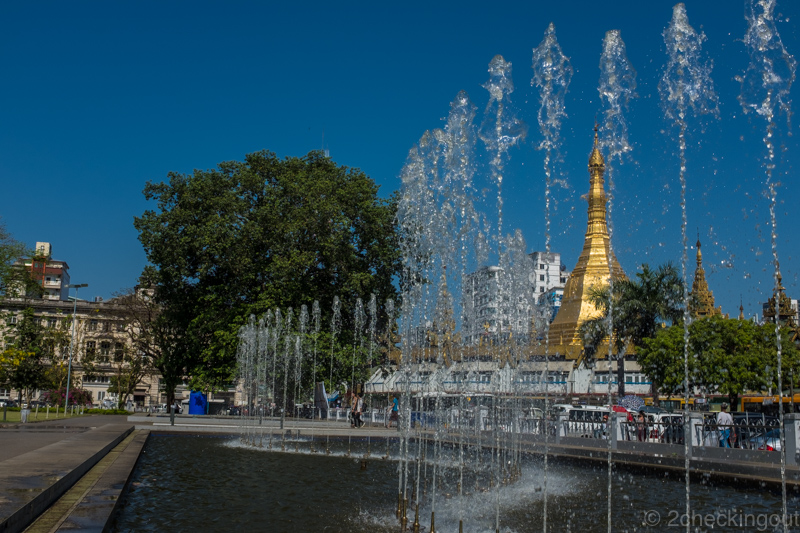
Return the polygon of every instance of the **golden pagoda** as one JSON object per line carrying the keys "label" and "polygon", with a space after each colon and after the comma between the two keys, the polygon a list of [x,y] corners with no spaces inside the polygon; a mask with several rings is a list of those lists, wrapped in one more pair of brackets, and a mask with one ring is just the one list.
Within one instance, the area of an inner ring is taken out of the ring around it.
{"label": "golden pagoda", "polygon": [[702,262],[701,244],[698,236],[696,247],[697,248],[696,257],[697,264],[690,294],[689,309],[691,315],[693,319],[722,315],[721,307],[715,309],[715,303],[713,293],[709,288],[708,284],[705,278],[705,274]]}
{"label": "golden pagoda", "polygon": [[[611,250],[606,218],[606,196],[604,188],[604,159],[598,147],[597,127],[595,126],[594,144],[589,160],[590,187],[588,195],[588,221],[582,253],[565,286],[561,306],[555,319],[550,326],[548,336],[549,341],[548,354],[562,356],[568,359],[579,359],[583,348],[583,343],[578,330],[583,322],[597,317],[602,314],[589,300],[589,291],[592,286],[600,286],[608,284],[610,279],[624,279],[625,275]],[[607,345],[598,350],[597,357],[604,356],[607,352]]]}
{"label": "golden pagoda", "polygon": [[778,265],[777,278],[777,286],[772,297],[768,301],[768,305],[763,312],[764,322],[777,323],[794,329],[797,327],[796,320],[796,314],[792,306],[791,299],[785,293],[785,289],[782,285],[782,278]]}

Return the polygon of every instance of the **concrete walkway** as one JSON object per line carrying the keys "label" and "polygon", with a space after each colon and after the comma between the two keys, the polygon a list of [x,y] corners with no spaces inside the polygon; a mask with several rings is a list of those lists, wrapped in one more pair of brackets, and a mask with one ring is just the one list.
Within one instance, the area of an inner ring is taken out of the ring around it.
{"label": "concrete walkway", "polygon": [[[124,416],[106,416],[98,415],[0,428],[0,515],[0,533],[22,531],[113,451],[134,429]],[[105,468],[85,487],[78,500],[73,502],[67,509],[70,513],[83,512],[83,530],[102,530],[111,515],[144,443],[146,432],[141,432],[115,455],[106,460]],[[99,490],[111,505],[92,507],[91,502]],[[69,514],[53,519],[51,530],[56,530],[68,522]]]}

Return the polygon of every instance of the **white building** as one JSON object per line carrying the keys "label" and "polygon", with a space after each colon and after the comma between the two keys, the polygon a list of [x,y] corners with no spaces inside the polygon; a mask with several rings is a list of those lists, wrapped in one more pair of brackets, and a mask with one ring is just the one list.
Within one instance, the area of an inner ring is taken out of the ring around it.
{"label": "white building", "polygon": [[560,253],[536,251],[528,255],[533,263],[533,271],[530,275],[529,280],[531,284],[533,292],[537,300],[544,294],[555,288],[561,288],[563,293],[563,289],[569,276],[566,266],[562,263]]}
{"label": "white building", "polygon": [[560,306],[563,290],[569,275],[559,253],[549,253],[537,251],[529,254],[531,263],[520,269],[518,264],[512,272],[518,279],[507,279],[505,270],[497,266],[486,266],[465,276],[462,287],[462,299],[463,317],[461,338],[466,345],[477,345],[483,337],[487,340],[510,335],[516,337],[527,337],[530,333],[531,320],[538,316],[546,316],[552,322]]}

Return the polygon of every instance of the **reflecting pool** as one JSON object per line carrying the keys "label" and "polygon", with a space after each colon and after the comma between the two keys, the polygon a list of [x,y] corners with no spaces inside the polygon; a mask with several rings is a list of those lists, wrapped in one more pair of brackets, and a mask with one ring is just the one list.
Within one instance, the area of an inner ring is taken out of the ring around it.
{"label": "reflecting pool", "polygon": [[[313,454],[310,441],[286,441],[286,452],[241,446],[238,437],[151,435],[133,476],[131,489],[118,517],[114,531],[237,531],[302,532],[397,532],[397,440],[371,440],[365,466],[366,441],[331,440],[329,444],[316,442]],[[614,531],[685,531],[685,488],[683,474],[647,473],[619,469],[613,476],[612,522]],[[781,493],[759,486],[698,480],[691,485],[692,531],[780,531]],[[607,530],[607,466],[550,461],[548,480],[548,531],[602,532]],[[436,531],[458,532],[458,516],[468,516],[464,532],[494,532],[497,491],[489,490],[478,466],[463,478],[465,497],[457,498],[457,452],[446,447],[440,451],[441,480],[437,487]],[[519,480],[499,490],[502,532],[542,531],[543,470],[539,458],[529,457]],[[795,494],[789,498],[789,530],[800,530],[800,502]],[[420,531],[429,531],[431,509],[420,508]],[[411,529],[415,517],[411,510],[407,525]],[[430,492],[433,487],[421,487],[421,491]]]}

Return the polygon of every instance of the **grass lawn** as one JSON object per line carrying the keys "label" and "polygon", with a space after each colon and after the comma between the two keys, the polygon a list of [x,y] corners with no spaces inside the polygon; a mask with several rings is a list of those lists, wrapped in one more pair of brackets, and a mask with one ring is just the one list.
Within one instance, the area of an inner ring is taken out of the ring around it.
{"label": "grass lawn", "polygon": [[[48,415],[46,408],[42,409],[40,408],[37,415],[36,410],[31,410],[28,418],[28,422],[34,422],[39,421],[52,420],[77,417],[81,415],[70,415],[68,409],[68,415],[64,415],[63,409],[59,409],[58,414],[54,408],[51,408]],[[3,409],[0,407],[0,423],[19,423],[21,420],[21,416],[20,411],[16,410],[13,411],[9,410],[5,413],[5,421],[3,418]]]}

